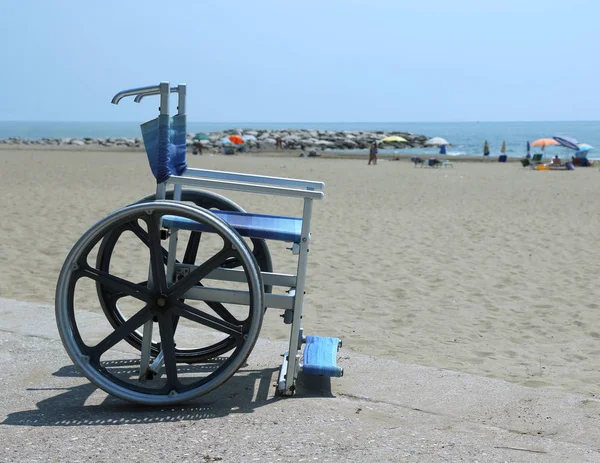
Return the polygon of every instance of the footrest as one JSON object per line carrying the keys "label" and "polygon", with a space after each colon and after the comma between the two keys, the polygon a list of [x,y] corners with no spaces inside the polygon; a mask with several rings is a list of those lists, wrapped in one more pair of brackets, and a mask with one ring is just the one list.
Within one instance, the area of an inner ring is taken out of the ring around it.
{"label": "footrest", "polygon": [[303,356],[302,372],[311,375],[318,375],[332,377],[341,377],[343,374],[343,369],[337,365],[337,353],[342,342],[338,338],[326,337],[306,336],[305,340],[305,344]]}

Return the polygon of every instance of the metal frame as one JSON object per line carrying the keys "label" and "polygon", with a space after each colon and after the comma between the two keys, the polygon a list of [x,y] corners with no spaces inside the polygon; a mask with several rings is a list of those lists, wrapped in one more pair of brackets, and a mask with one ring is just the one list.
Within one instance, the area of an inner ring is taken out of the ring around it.
{"label": "metal frame", "polygon": [[[300,350],[303,338],[301,324],[308,255],[310,244],[310,231],[313,201],[323,199],[324,183],[314,181],[201,169],[186,168],[183,175],[177,176],[173,175],[166,181],[157,185],[156,200],[165,200],[168,187],[173,186],[173,201],[180,201],[183,186],[281,196],[303,199],[302,226],[300,241],[292,246],[292,254],[298,255],[296,275],[261,272],[265,285],[289,287],[288,295],[274,294],[264,294],[266,307],[286,310],[285,322],[289,324],[291,319],[289,349],[284,355],[277,387],[279,393],[292,396],[300,366]],[[168,82],[161,82],[159,86],[144,87],[119,93],[112,100],[116,105],[123,97],[136,95],[135,102],[139,102],[148,95],[160,95],[160,115],[169,115],[169,93],[178,93],[178,115],[185,115],[186,84],[180,84],[176,87],[170,87]],[[249,300],[249,292],[197,286],[185,293],[185,298],[247,305]],[[195,266],[183,264],[176,264],[177,230],[173,228],[169,237],[167,271],[167,278],[173,281],[177,271],[191,271]],[[246,279],[243,271],[231,269],[218,269],[205,278],[209,279],[242,282]],[[146,359],[145,365],[154,370],[161,367],[161,359],[157,358],[152,366],[148,364],[152,329],[151,322],[148,327],[144,326],[142,353],[142,360]]]}

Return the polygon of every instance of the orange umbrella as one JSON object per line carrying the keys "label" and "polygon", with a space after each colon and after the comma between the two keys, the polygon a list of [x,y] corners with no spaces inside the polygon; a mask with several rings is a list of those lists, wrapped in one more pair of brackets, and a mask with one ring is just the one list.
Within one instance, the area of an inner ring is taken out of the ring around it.
{"label": "orange umbrella", "polygon": [[243,144],[244,142],[244,140],[239,136],[233,135],[235,136],[230,136],[229,139],[232,143],[237,144]]}
{"label": "orange umbrella", "polygon": [[557,141],[550,138],[543,138],[541,139],[535,140],[535,141],[531,143],[531,146],[541,147],[543,151],[545,147],[548,146],[558,145],[559,144]]}

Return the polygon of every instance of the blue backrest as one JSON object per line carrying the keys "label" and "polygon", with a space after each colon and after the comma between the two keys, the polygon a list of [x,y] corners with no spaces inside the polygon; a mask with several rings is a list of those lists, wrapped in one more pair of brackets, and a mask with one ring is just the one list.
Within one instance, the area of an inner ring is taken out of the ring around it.
{"label": "blue backrest", "polygon": [[182,175],[187,167],[186,160],[186,115],[181,116],[177,115],[171,118],[167,115],[160,115],[160,116],[141,125],[142,134],[147,156],[151,170],[158,183],[164,182],[172,175]]}

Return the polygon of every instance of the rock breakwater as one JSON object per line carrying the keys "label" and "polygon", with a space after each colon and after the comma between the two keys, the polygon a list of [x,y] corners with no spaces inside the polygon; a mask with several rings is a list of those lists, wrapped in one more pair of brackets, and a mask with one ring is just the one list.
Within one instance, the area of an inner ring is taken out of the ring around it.
{"label": "rock breakwater", "polygon": [[[299,149],[303,148],[317,150],[347,150],[366,149],[374,142],[378,142],[384,138],[396,135],[404,138],[408,142],[384,144],[386,147],[395,148],[423,147],[427,137],[423,135],[397,131],[337,131],[297,129],[283,130],[256,130],[248,129],[242,130],[233,129],[224,131],[205,133],[204,140],[195,140],[196,133],[187,133],[187,145],[191,146],[195,143],[201,143],[205,149],[221,149],[224,140],[233,135],[244,136],[248,148],[263,150],[272,150],[279,146],[284,149]],[[84,147],[89,146],[98,146],[120,148],[144,148],[142,137],[127,138],[123,137],[83,138],[57,138],[25,139],[16,137],[0,140],[0,144],[19,145],[44,145],[53,146],[68,145]]]}

